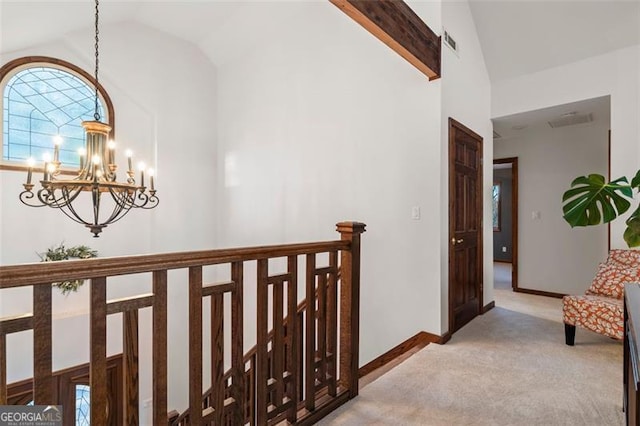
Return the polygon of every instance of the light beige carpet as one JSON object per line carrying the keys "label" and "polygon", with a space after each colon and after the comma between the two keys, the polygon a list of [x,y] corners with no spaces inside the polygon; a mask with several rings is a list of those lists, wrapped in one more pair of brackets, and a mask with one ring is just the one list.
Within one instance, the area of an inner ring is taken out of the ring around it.
{"label": "light beige carpet", "polygon": [[[321,421],[320,425],[615,425],[623,425],[622,398],[622,343],[579,329],[576,335],[576,346],[570,348],[564,344],[564,330],[560,317],[560,300],[527,295],[524,299],[516,297],[514,303],[505,292],[505,305],[525,312],[498,307],[475,319],[461,330],[445,345],[431,344],[361,390],[360,395]],[[553,321],[548,318],[550,312],[558,313]],[[526,298],[535,302],[532,309]]]}

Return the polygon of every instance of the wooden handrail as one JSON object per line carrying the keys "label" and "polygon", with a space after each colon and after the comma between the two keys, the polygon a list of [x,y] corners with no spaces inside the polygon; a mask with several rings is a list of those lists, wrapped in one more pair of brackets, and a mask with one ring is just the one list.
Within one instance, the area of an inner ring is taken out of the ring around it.
{"label": "wooden handrail", "polygon": [[114,276],[148,272],[159,270],[166,270],[186,268],[194,266],[222,264],[238,261],[247,261],[326,252],[334,250],[348,250],[350,246],[348,241],[341,240],[325,242],[238,248],[157,254],[70,260],[63,262],[30,263],[18,265],[0,266],[0,289],[6,288],[27,286],[64,280],[88,279],[101,276]]}
{"label": "wooden handrail", "polygon": [[[0,319],[0,370],[6,371],[6,335],[25,330],[34,330],[34,400],[37,405],[55,404],[52,376],[53,317],[51,283],[76,279],[90,279],[90,385],[92,390],[91,423],[107,425],[109,393],[106,385],[107,315],[122,314],[124,394],[123,417],[114,424],[136,424],[140,422],[139,405],[138,310],[152,308],[152,418],[153,425],[169,421],[173,424],[244,424],[271,425],[285,420],[293,424],[310,424],[358,394],[357,383],[359,324],[359,298],[360,272],[360,235],[366,227],[358,222],[343,222],[337,225],[342,239],[337,241],[93,259],[5,266],[0,266],[0,289],[31,286],[33,290],[33,315]],[[179,415],[173,409],[169,416],[167,402],[167,287],[187,284],[189,321],[185,329],[189,336],[188,356],[189,364],[189,411]],[[249,261],[256,265],[256,312],[257,342],[247,354],[243,353],[244,270]],[[108,302],[106,295],[110,277],[151,272],[152,292]],[[203,266],[226,264],[230,269],[231,280],[213,285],[203,282]],[[202,396],[203,362],[210,362],[212,388]],[[269,259],[286,258],[287,272],[270,272]],[[203,360],[203,332],[212,335],[210,360]],[[168,280],[168,270],[188,269],[188,282],[181,278]],[[0,373],[0,405],[6,403],[6,375]],[[226,340],[231,342],[230,369],[223,371]],[[305,259],[304,283],[298,284],[298,262]],[[211,323],[203,322],[204,302],[210,303]],[[328,265],[317,265],[317,254],[328,254]],[[225,336],[224,319],[231,317],[230,335]],[[298,288],[303,289],[306,296],[303,302],[297,303]],[[229,317],[224,313],[230,307]]]}

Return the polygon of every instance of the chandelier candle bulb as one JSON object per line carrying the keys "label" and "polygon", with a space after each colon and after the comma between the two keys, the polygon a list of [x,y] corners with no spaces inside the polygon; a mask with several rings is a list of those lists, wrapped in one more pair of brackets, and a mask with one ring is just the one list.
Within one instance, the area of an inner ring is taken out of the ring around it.
{"label": "chandelier candle bulb", "polygon": [[50,155],[47,153],[46,152],[43,156],[44,163],[43,174],[43,179],[44,181],[48,181],[49,179],[49,167]]}
{"label": "chandelier candle bulb", "polygon": [[151,168],[147,171],[149,176],[150,182],[150,187],[151,191],[153,191],[155,190],[154,183],[154,169]]}
{"label": "chandelier candle bulb", "polygon": [[79,148],[78,151],[79,159],[80,169],[81,171],[84,167],[86,153],[86,149],[84,148]]}
{"label": "chandelier candle bulb", "polygon": [[31,179],[33,175],[33,167],[36,163],[36,160],[33,159],[33,157],[29,157],[29,158],[27,161],[27,165],[29,168],[29,170],[27,172],[27,185],[31,183]]}
{"label": "chandelier candle bulb", "polygon": [[63,138],[59,135],[58,135],[54,137],[54,155],[53,159],[54,163],[58,163],[59,161],[59,153],[60,145],[62,144]]}
{"label": "chandelier candle bulb", "polygon": [[126,155],[128,163],[128,172],[132,173],[133,172],[132,161],[132,156],[133,154],[131,150],[127,150],[126,153]]}
{"label": "chandelier candle bulb", "polygon": [[93,179],[96,180],[98,179],[98,167],[100,164],[100,158],[97,154],[92,157],[93,169]]}
{"label": "chandelier candle bulb", "polygon": [[144,188],[145,184],[144,183],[144,174],[146,166],[144,166],[146,165],[142,162],[138,164],[138,168],[140,169],[140,175],[141,177],[140,182],[140,186]]}
{"label": "chandelier candle bulb", "polygon": [[108,149],[108,158],[109,164],[114,164],[115,162],[114,158],[115,156],[115,147],[116,145],[114,141],[110,139],[107,145]]}

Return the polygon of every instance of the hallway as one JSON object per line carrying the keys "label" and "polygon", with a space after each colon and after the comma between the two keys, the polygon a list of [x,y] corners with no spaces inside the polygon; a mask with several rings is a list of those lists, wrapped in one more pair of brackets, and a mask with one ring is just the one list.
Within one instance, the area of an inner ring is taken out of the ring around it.
{"label": "hallway", "polygon": [[495,288],[496,308],[475,319],[453,336],[446,345],[430,344],[383,376],[361,389],[360,395],[319,423],[323,425],[523,425],[622,425],[622,345],[618,342],[585,330],[577,330],[575,348],[564,345],[560,299],[511,292],[510,288]]}

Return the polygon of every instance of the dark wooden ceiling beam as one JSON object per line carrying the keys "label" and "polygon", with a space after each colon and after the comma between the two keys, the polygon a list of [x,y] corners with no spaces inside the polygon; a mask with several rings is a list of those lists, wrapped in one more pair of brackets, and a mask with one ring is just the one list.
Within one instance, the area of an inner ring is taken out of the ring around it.
{"label": "dark wooden ceiling beam", "polygon": [[441,52],[440,38],[428,27],[404,1],[400,0],[329,0],[371,33],[390,47],[426,75],[431,80],[439,78],[441,70],[440,64]]}

